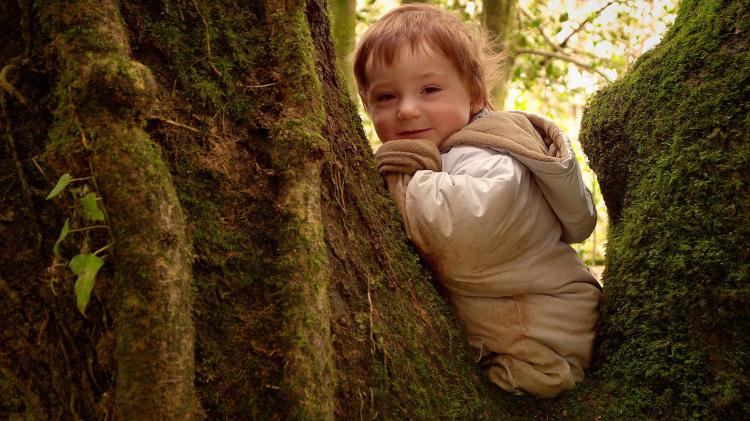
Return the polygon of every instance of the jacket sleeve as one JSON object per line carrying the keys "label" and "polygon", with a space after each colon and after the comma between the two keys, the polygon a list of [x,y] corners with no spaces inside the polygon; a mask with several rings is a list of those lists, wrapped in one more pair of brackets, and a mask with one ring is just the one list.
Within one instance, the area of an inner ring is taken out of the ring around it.
{"label": "jacket sleeve", "polygon": [[403,214],[407,231],[410,237],[427,259],[442,265],[460,264],[469,266],[481,250],[494,249],[492,242],[499,240],[510,223],[509,214],[512,209],[520,205],[519,198],[521,179],[525,175],[522,165],[506,154],[489,152],[478,148],[468,148],[469,152],[462,156],[451,172],[417,171],[406,186]]}

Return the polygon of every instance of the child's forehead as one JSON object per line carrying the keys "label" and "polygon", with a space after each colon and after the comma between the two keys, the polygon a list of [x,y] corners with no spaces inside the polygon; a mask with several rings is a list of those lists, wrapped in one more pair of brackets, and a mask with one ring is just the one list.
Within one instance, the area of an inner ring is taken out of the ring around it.
{"label": "child's forehead", "polygon": [[409,54],[417,60],[425,60],[442,57],[452,61],[442,50],[426,40],[419,40],[421,41],[411,42],[405,41],[398,44],[382,44],[373,49],[366,63],[365,68],[367,72],[385,67],[389,67],[397,64],[399,60]]}

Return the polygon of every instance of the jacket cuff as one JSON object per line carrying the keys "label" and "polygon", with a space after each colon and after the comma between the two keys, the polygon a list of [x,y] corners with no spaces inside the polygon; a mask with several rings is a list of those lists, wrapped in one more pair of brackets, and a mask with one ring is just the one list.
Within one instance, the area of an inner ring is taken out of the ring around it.
{"label": "jacket cuff", "polygon": [[412,175],[419,170],[424,170],[441,171],[441,159],[439,150],[433,143],[427,140],[419,139],[405,139],[403,140],[394,140],[384,143],[375,154],[380,174],[383,175],[390,173],[394,173]]}

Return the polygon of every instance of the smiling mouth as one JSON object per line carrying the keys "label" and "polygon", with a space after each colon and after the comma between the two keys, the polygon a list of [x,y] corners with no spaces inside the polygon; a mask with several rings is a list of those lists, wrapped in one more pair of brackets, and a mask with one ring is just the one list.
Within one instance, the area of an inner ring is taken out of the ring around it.
{"label": "smiling mouth", "polygon": [[423,129],[407,131],[403,131],[398,133],[398,136],[402,138],[417,138],[424,134],[431,129],[428,128],[427,129]]}

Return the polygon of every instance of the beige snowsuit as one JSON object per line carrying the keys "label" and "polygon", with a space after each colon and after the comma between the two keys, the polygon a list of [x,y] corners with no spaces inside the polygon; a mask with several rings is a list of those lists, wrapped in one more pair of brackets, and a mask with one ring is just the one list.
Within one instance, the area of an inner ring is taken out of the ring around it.
{"label": "beige snowsuit", "polygon": [[426,141],[400,140],[385,143],[378,152],[378,161],[404,219],[407,233],[448,290],[457,315],[463,323],[471,345],[479,350],[481,362],[491,380],[508,392],[522,391],[548,399],[581,381],[590,360],[600,297],[600,286],[568,243],[584,241],[595,227],[596,216],[590,193],[582,181],[580,170],[567,139],[553,123],[534,115],[515,112],[494,112],[474,121],[445,141],[438,150]]}

